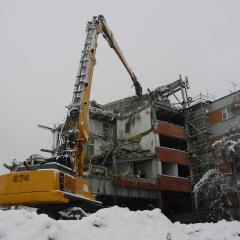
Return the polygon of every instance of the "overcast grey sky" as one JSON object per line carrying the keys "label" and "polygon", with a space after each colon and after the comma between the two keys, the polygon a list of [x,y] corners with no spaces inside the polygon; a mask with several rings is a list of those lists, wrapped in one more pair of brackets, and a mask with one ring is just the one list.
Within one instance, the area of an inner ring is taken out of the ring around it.
{"label": "overcast grey sky", "polygon": [[[103,14],[112,30],[130,65],[135,72],[144,89],[148,88],[152,89],[177,79],[179,73],[189,76],[191,90],[189,95],[194,96],[207,89],[211,93],[218,97],[228,94],[232,87],[228,81],[234,81],[239,85],[240,75],[239,69],[240,51],[240,0],[150,0],[146,1],[136,0],[122,0],[118,1],[106,0],[93,0],[89,1],[73,0],[41,0],[37,1],[29,0],[0,0],[0,114],[0,163],[8,162],[14,158],[23,160],[32,153],[38,153],[41,147],[49,148],[51,144],[51,138],[48,132],[37,128],[37,124],[45,124],[50,126],[63,120],[66,114],[65,106],[70,103],[81,52],[85,38],[85,32],[86,22],[96,15]],[[106,42],[100,36],[97,52],[97,63],[94,74],[91,98],[104,103],[134,94],[129,77],[112,50],[108,46]]]}

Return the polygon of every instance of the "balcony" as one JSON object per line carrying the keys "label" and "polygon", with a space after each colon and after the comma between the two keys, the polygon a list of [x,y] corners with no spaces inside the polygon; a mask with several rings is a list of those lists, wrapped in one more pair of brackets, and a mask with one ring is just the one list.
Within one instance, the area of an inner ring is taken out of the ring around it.
{"label": "balcony", "polygon": [[174,191],[179,192],[191,192],[192,187],[191,186],[190,179],[186,178],[179,177],[165,176],[161,175],[163,176],[158,176],[157,187],[158,190]]}
{"label": "balcony", "polygon": [[155,150],[155,152],[158,157],[160,161],[169,163],[173,163],[183,165],[188,165],[188,161],[187,152],[179,150],[163,147],[156,147]]}
{"label": "balcony", "polygon": [[184,127],[174,124],[163,121],[157,121],[155,125],[155,132],[161,135],[166,136],[183,140],[186,140],[186,129],[185,131]]}

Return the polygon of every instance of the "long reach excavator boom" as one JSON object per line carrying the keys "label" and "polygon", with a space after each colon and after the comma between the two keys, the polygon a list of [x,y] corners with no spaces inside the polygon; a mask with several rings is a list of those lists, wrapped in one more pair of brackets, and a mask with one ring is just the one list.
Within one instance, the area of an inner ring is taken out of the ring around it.
{"label": "long reach excavator boom", "polygon": [[72,102],[69,107],[69,114],[70,118],[67,120],[70,120],[72,124],[67,123],[68,127],[70,124],[72,129],[76,126],[75,130],[78,131],[77,142],[75,150],[75,168],[77,176],[81,176],[83,172],[84,160],[84,149],[89,137],[89,123],[88,119],[89,113],[89,104],[90,94],[92,82],[93,72],[96,61],[95,57],[96,53],[98,35],[101,33],[106,40],[111,48],[113,48],[117,55],[129,74],[133,82],[133,83],[137,97],[140,97],[142,94],[142,88],[135,74],[129,66],[117,42],[112,33],[108,27],[105,19],[101,14],[97,17],[93,17],[93,19],[87,23],[87,30],[86,28],[87,35],[82,53],[75,85],[74,88],[74,92]]}
{"label": "long reach excavator boom", "polygon": [[[32,206],[38,208],[38,212],[43,212],[55,218],[62,218],[62,212],[67,214],[71,213],[75,214],[76,207],[89,211],[93,211],[101,205],[101,202],[97,201],[95,197],[92,193],[87,178],[83,176],[85,152],[89,137],[89,102],[94,68],[96,61],[95,57],[96,53],[98,35],[101,33],[116,53],[132,79],[135,89],[137,97],[141,97],[142,93],[142,88],[136,76],[129,66],[112,33],[108,27],[104,18],[101,14],[87,23],[87,35],[82,53],[77,75],[71,104],[68,107],[68,114],[65,123],[59,126],[57,132],[57,142],[56,147],[52,152],[52,157],[46,158],[36,155],[32,155],[26,160],[19,163],[13,161],[12,166],[5,165],[10,171],[10,173],[0,175],[0,206],[12,206],[17,205]],[[53,133],[56,130],[49,127]],[[46,127],[40,126],[46,129]]]}

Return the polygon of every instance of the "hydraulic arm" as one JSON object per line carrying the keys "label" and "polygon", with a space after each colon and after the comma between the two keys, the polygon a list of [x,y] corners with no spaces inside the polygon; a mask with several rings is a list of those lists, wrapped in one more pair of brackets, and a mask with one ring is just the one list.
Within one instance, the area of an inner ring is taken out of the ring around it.
{"label": "hydraulic arm", "polygon": [[69,107],[69,116],[66,122],[66,128],[69,129],[69,126],[76,135],[76,142],[75,146],[73,150],[75,167],[76,175],[81,176],[83,172],[84,156],[85,149],[89,136],[89,120],[88,122],[89,114],[89,103],[93,72],[96,61],[95,57],[97,45],[97,39],[99,34],[101,33],[108,43],[111,48],[113,48],[122,63],[132,79],[136,94],[139,98],[142,94],[142,88],[135,74],[129,66],[121,50],[118,45],[116,40],[107,25],[104,17],[101,15],[97,17],[93,17],[93,19],[87,23],[87,28],[86,30],[87,34],[80,62],[75,84],[72,102]]}

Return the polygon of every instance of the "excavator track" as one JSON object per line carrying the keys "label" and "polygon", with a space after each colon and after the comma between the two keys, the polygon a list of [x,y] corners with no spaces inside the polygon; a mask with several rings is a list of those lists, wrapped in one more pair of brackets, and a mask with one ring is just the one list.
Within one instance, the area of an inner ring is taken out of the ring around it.
{"label": "excavator track", "polygon": [[83,218],[84,217],[88,216],[89,213],[85,212],[81,206],[79,205],[60,205],[56,206],[50,205],[49,206],[41,207],[37,208],[37,213],[40,214],[46,214],[51,218],[55,219],[56,220],[79,220]]}

